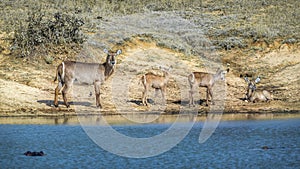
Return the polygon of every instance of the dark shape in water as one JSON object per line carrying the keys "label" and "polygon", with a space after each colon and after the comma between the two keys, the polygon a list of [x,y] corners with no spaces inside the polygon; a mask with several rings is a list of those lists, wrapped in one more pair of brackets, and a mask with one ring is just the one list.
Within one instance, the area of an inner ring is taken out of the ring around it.
{"label": "dark shape in water", "polygon": [[272,147],[264,146],[262,148],[263,150],[274,149]]}
{"label": "dark shape in water", "polygon": [[23,154],[26,156],[44,156],[45,155],[43,151],[38,152],[34,152],[28,151]]}

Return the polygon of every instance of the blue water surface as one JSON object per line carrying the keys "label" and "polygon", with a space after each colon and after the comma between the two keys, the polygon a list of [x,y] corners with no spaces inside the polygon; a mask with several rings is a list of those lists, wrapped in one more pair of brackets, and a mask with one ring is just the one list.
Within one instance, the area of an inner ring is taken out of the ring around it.
{"label": "blue water surface", "polygon": [[[202,122],[196,123],[186,138],[171,150],[157,156],[153,157],[138,159],[122,157],[113,154],[102,149],[89,138],[80,125],[0,125],[0,168],[300,168],[300,119],[287,119],[283,120],[256,120],[234,121],[222,121],[215,132],[205,143],[201,144],[198,141],[200,132],[203,126]],[[149,124],[147,125],[123,125],[114,126],[114,128],[124,134],[136,137],[150,137],[166,130],[171,124]],[[22,154],[27,151],[44,151],[45,156],[37,157],[30,157]],[[265,150],[261,148],[266,145],[271,149]]]}

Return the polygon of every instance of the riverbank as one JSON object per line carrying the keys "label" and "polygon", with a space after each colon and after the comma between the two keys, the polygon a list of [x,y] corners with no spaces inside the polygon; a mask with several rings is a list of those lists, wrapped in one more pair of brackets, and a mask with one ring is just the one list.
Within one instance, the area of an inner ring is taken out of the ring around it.
{"label": "riverbank", "polygon": [[[134,4],[123,4],[125,11],[102,9],[103,13],[97,13],[98,7],[102,7],[109,2],[86,3],[73,5],[74,1],[64,1],[61,5],[51,2],[41,1],[39,6],[47,11],[47,17],[37,9],[36,17],[51,24],[57,15],[52,16],[58,8],[63,7],[70,15],[73,11],[76,18],[85,18],[81,33],[86,36],[86,41],[73,48],[64,43],[48,46],[44,43],[29,49],[34,49],[27,57],[14,52],[14,39],[16,35],[13,28],[27,25],[33,9],[27,7],[35,6],[36,1],[24,1],[12,4],[8,1],[3,1],[4,11],[3,20],[0,24],[6,29],[0,30],[0,117],[54,117],[75,116],[79,113],[85,115],[101,114],[106,115],[135,113],[177,114],[181,112],[198,112],[199,115],[217,111],[225,114],[286,113],[300,113],[300,45],[298,36],[297,17],[295,17],[297,2],[283,3],[279,1],[271,1],[267,4],[262,5],[256,2],[208,1],[191,2],[183,4],[174,3],[174,7],[162,6],[160,10],[152,9],[154,3],[144,1],[138,2],[140,11],[131,10],[138,7]],[[68,60],[99,63],[105,60],[104,48],[115,50],[122,49],[122,53],[117,59],[117,66],[114,75],[107,80],[101,89],[101,100],[103,107],[100,111],[95,106],[95,95],[93,86],[76,86],[69,95],[70,109],[64,107],[61,95],[59,95],[59,108],[53,107],[54,91],[57,84],[53,82],[57,66],[62,62]],[[198,105],[192,108],[188,107],[189,97],[189,85],[186,77],[192,72],[197,71],[215,73],[218,68],[231,70],[226,75],[226,81],[219,81],[214,87],[214,99],[219,103],[215,106],[205,106],[206,91],[203,87],[199,89],[199,94],[195,94]],[[144,73],[151,72],[162,74],[158,67],[174,67],[170,72],[171,76],[167,86],[167,105],[161,105],[160,92],[156,96],[153,89],[149,95],[150,107],[140,105],[143,87],[139,80]],[[271,102],[250,103],[244,101],[247,85],[244,79],[245,75],[254,80],[258,76],[262,79],[257,85],[257,90],[267,90],[275,97]],[[32,29],[21,29],[31,35]],[[31,44],[26,42],[31,40],[24,38],[24,44]],[[104,13],[114,11],[110,16]],[[16,25],[3,24],[7,22]],[[21,48],[21,53],[27,52]],[[23,4],[32,3],[32,5],[21,5]],[[42,39],[39,35],[36,39]],[[85,7],[90,4],[90,8]],[[38,26],[35,30],[40,30]]]}
{"label": "riverbank", "polygon": [[[85,114],[99,114],[100,112],[107,115],[127,113],[138,113],[153,112],[165,114],[177,114],[189,110],[188,103],[188,90],[187,75],[192,71],[207,71],[212,73],[215,71],[213,67],[202,68],[197,65],[211,63],[200,58],[194,57],[187,59],[185,55],[163,48],[157,46],[153,43],[147,43],[136,40],[123,46],[123,53],[118,59],[118,63],[115,74],[102,86],[101,101],[104,106],[101,110],[95,107],[95,98],[93,86],[84,86],[79,90],[75,89],[68,99],[71,104],[71,108],[67,109],[63,104],[61,95],[59,95],[59,108],[53,107],[54,90],[57,84],[53,82],[55,76],[56,64],[47,64],[43,62],[33,61],[24,61],[20,58],[15,58],[8,56],[0,56],[0,90],[1,94],[0,103],[0,117],[11,117],[16,116],[31,117],[46,116],[50,117],[61,116],[76,116],[80,110]],[[220,98],[221,104],[218,112],[229,113],[299,113],[300,109],[300,93],[299,80],[300,64],[300,50],[295,46],[292,50],[284,49],[263,54],[258,57],[252,58],[251,66],[245,64],[245,59],[247,60],[249,56],[241,51],[219,52],[219,56],[222,56],[222,62],[218,65],[231,69],[227,75],[225,83],[220,82],[221,86],[225,87],[222,93],[224,97]],[[139,81],[140,76],[147,71],[153,71],[160,72],[155,66],[159,64],[165,64],[169,66],[173,65],[172,76],[168,84],[167,95],[167,103],[165,107],[152,101],[159,102],[160,93],[157,100],[153,90],[149,96],[151,103],[149,107],[141,106],[141,97],[143,88]],[[270,91],[273,95],[275,99],[270,102],[249,103],[243,100],[246,92],[247,84],[241,76],[249,73],[249,66],[254,70],[255,76],[260,75],[262,80],[258,85],[258,89],[264,89]],[[203,105],[206,96],[204,88],[199,88],[200,94],[196,97],[201,103],[191,110],[204,114],[212,112],[214,108],[212,105],[208,106]],[[123,82],[118,82],[120,77],[130,79],[127,85]],[[116,88],[115,85],[123,83],[123,87]],[[157,59],[151,58],[155,54]],[[143,68],[148,63],[147,69]],[[152,62],[148,62],[150,56]],[[135,60],[135,64],[131,63]]]}

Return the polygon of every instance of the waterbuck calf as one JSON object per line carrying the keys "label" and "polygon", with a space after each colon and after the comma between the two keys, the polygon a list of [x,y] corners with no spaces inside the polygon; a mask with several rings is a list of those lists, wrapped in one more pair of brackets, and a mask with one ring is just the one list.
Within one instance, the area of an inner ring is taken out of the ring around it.
{"label": "waterbuck calf", "polygon": [[109,51],[105,49],[104,51],[107,55],[106,62],[101,64],[97,63],[86,63],[71,61],[67,61],[63,62],[57,67],[55,80],[54,81],[58,80],[58,85],[55,90],[54,105],[56,107],[58,107],[58,94],[61,90],[65,105],[68,107],[70,106],[67,100],[67,94],[69,90],[73,85],[74,81],[79,84],[93,84],[95,89],[96,101],[96,106],[101,108],[100,97],[100,87],[103,82],[112,75],[115,69],[116,59],[117,55],[121,54],[121,49],[115,52]]}
{"label": "waterbuck calf", "polygon": [[212,102],[213,100],[213,94],[212,89],[216,81],[220,80],[225,80],[225,74],[230,70],[228,69],[225,71],[218,69],[216,73],[214,74],[202,72],[195,72],[191,73],[188,77],[188,81],[190,86],[189,97],[190,98],[189,105],[190,107],[191,105],[195,106],[193,94],[198,91],[198,87],[203,87],[207,88],[206,103],[207,107],[208,105],[208,100],[210,95]]}
{"label": "waterbuck calf", "polygon": [[271,93],[265,90],[257,90],[256,84],[260,81],[260,78],[258,77],[254,80],[256,81],[251,81],[247,78],[249,77],[245,77],[245,81],[249,84],[248,85],[246,96],[246,100],[252,102],[265,101],[269,101],[273,100],[273,97]]}
{"label": "waterbuck calf", "polygon": [[156,93],[159,89],[161,92],[163,101],[165,102],[165,98],[166,90],[167,83],[169,79],[169,72],[172,67],[171,67],[167,69],[159,67],[162,69],[163,73],[163,75],[158,75],[151,72],[145,74],[141,77],[141,81],[144,87],[144,89],[142,93],[142,103],[145,107],[146,106],[148,105],[147,98],[148,93],[151,88],[154,88],[156,91]]}

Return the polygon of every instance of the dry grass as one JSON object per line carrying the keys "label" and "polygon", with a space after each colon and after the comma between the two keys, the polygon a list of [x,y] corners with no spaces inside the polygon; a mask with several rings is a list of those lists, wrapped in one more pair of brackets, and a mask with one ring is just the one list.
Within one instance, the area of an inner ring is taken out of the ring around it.
{"label": "dry grass", "polygon": [[31,13],[37,13],[45,17],[52,16],[59,11],[75,18],[83,19],[84,22],[83,29],[84,34],[88,36],[97,33],[98,47],[106,46],[110,47],[116,44],[121,44],[135,36],[146,36],[151,38],[156,41],[158,46],[167,47],[186,54],[207,55],[203,50],[208,50],[223,49],[230,50],[234,48],[245,48],[258,41],[263,41],[268,44],[272,44],[274,40],[279,39],[281,43],[290,43],[294,44],[299,42],[299,25],[300,15],[299,8],[300,2],[292,0],[279,1],[275,0],[264,1],[258,0],[231,0],[217,1],[203,0],[199,1],[191,0],[151,0],[147,1],[137,0],[57,0],[43,0],[39,1],[29,0],[22,0],[16,1],[2,0],[0,4],[1,9],[0,14],[0,31],[10,33],[22,29],[27,24]]}

